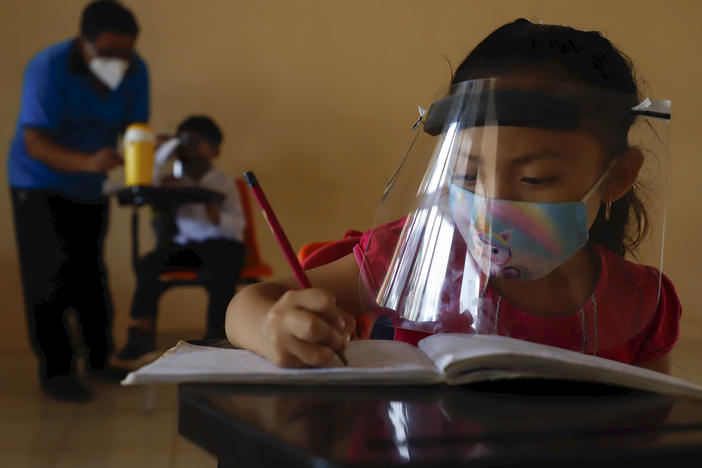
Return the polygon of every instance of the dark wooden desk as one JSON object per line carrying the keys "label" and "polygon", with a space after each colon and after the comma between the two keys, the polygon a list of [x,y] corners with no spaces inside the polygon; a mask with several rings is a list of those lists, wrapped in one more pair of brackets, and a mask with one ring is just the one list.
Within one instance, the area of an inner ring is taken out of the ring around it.
{"label": "dark wooden desk", "polygon": [[175,208],[187,203],[206,203],[213,200],[221,200],[225,197],[220,193],[200,187],[194,186],[131,186],[122,189],[116,192],[117,200],[120,205],[125,205],[138,206],[149,205],[158,210],[167,210]]}
{"label": "dark wooden desk", "polygon": [[[470,388],[450,387],[325,387],[182,385],[179,390],[179,433],[218,458],[220,467],[356,467],[431,466],[627,467],[659,466],[680,467],[702,467],[702,401],[671,398],[652,394],[628,392],[607,388],[574,389],[571,384],[523,382]],[[509,388],[512,393],[499,393]]]}

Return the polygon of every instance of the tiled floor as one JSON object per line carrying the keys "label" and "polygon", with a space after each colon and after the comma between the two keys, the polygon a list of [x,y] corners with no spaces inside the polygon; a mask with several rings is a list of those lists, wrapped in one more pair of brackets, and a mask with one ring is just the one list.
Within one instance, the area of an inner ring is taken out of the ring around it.
{"label": "tiled floor", "polygon": [[39,468],[126,467],[143,468],[217,467],[216,459],[177,434],[177,391],[175,386],[159,386],[155,388],[155,407],[150,413],[144,410],[145,389],[140,387],[121,387],[98,382],[91,382],[97,398],[88,403],[78,404],[56,402],[43,396],[37,383],[35,359],[30,355],[0,354],[0,466],[15,468]]}
{"label": "tiled floor", "polygon": [[[35,358],[28,354],[0,353],[0,467],[23,468],[96,468],[125,467],[136,468],[217,467],[216,459],[177,434],[177,390],[175,386],[159,386],[155,388],[155,406],[152,412],[144,411],[145,389],[141,387],[122,387],[93,382],[96,400],[83,404],[58,403],[41,395],[37,382]],[[673,374],[702,385],[702,319],[691,315],[684,319],[681,336],[673,355]]]}

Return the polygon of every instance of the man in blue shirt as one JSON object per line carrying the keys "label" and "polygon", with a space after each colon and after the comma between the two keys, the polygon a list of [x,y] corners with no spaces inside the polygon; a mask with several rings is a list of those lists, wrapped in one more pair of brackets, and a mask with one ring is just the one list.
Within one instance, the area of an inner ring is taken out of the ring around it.
{"label": "man in blue shirt", "polygon": [[122,159],[116,149],[119,134],[132,122],[147,122],[149,115],[149,82],[146,64],[133,52],[139,28],[131,12],[115,1],[101,0],[89,4],[82,13],[80,37],[53,45],[37,54],[29,63],[25,72],[17,128],[8,157],[8,169],[30,340],[38,357],[41,388],[45,393],[58,399],[80,401],[88,400],[92,392],[79,380],[72,343],[65,318],[67,308],[75,309],[87,353],[86,371],[94,376],[117,379],[121,376],[106,364],[112,349],[112,305],[103,258],[104,239],[107,228],[109,202],[101,193],[106,172],[122,164]]}

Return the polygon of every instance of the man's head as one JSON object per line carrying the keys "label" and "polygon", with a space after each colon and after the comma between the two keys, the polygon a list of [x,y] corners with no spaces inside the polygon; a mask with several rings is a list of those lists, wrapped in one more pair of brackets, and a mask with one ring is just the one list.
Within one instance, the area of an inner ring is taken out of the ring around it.
{"label": "man's head", "polygon": [[136,20],[132,13],[117,2],[112,0],[99,0],[91,3],[84,9],[81,19],[80,34],[81,50],[84,61],[97,79],[110,89],[117,89],[133,58],[136,40],[139,30]]}
{"label": "man's head", "polygon": [[85,8],[82,14],[80,28],[80,36],[84,44],[88,46],[90,59],[94,56],[116,58],[127,60],[131,59],[134,49],[136,39],[139,32],[139,28],[133,13],[114,0],[99,0],[91,3]]}

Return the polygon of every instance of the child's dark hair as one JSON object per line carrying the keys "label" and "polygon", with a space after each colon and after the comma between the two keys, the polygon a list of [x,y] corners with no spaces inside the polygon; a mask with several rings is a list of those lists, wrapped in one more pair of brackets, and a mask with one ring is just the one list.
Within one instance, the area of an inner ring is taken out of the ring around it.
{"label": "child's dark hair", "polygon": [[194,132],[218,146],[223,142],[223,134],[218,126],[210,117],[202,115],[195,115],[187,118],[177,126],[177,133],[186,132]]}
{"label": "child's dark hair", "polygon": [[[600,136],[609,158],[614,158],[628,147],[628,133],[635,117],[627,110],[638,101],[639,93],[633,74],[631,60],[613,46],[601,33],[594,31],[580,31],[567,26],[534,24],[523,18],[502,26],[488,36],[466,57],[453,76],[452,84],[468,80],[504,76],[534,71],[544,72],[555,79],[572,81],[629,96],[626,109],[601,109],[600,115],[617,117],[607,119],[605,130],[601,125],[595,132],[608,134]],[[612,203],[609,222],[605,219],[603,206],[599,212],[597,218],[590,230],[590,239],[621,256],[628,251],[632,252],[644,238],[648,229],[648,215],[642,202],[633,187],[623,197]]]}
{"label": "child's dark hair", "polygon": [[112,0],[99,0],[91,3],[83,10],[80,28],[81,36],[90,41],[96,39],[101,33],[108,32],[122,34],[127,34],[135,37],[138,35],[139,29],[137,22],[132,12],[116,1]]}

